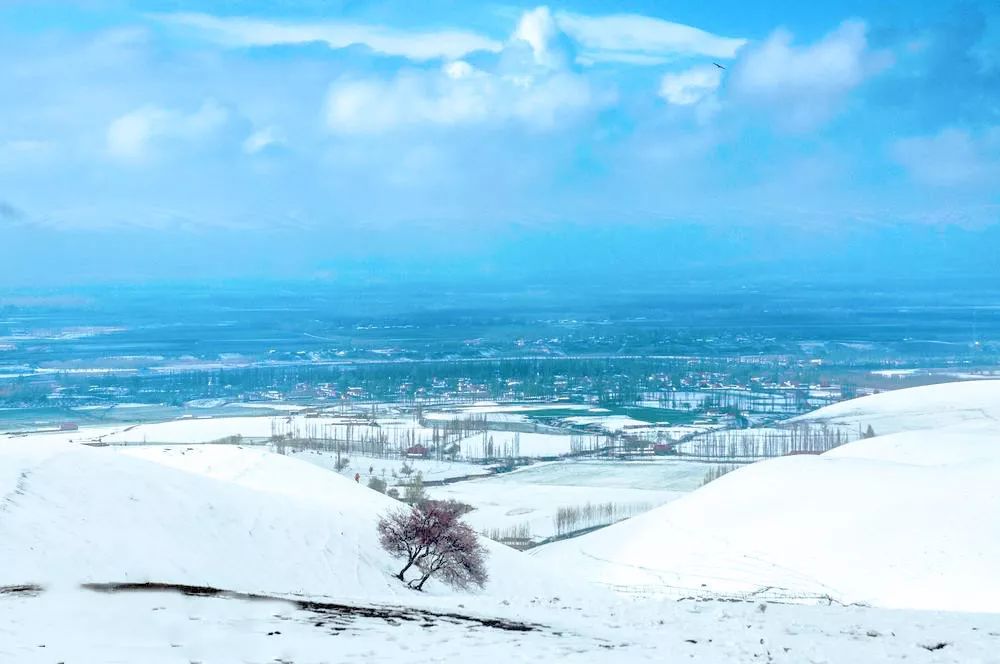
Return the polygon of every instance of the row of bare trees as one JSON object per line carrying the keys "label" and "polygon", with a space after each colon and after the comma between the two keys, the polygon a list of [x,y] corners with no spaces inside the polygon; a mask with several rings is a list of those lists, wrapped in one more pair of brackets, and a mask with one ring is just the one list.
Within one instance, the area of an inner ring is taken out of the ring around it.
{"label": "row of bare trees", "polygon": [[572,453],[577,454],[592,452],[597,452],[613,446],[613,438],[605,435],[572,435],[570,442],[570,449]]}
{"label": "row of bare trees", "polygon": [[579,530],[609,525],[647,511],[651,508],[651,504],[644,502],[623,503],[611,502],[596,504],[588,502],[584,505],[568,506],[562,506],[557,509],[554,521],[556,536],[560,537]]}
{"label": "row of bare trees", "polygon": [[684,455],[709,459],[761,459],[799,453],[821,453],[855,440],[861,436],[838,427],[831,427],[825,424],[816,426],[804,423],[780,428],[727,430],[701,434],[685,444]]}
{"label": "row of bare trees", "polygon": [[376,458],[405,458],[413,448],[423,448],[431,458],[452,459],[460,454],[467,459],[480,460],[516,458],[520,456],[519,434],[494,438],[488,419],[481,414],[446,420],[421,420],[421,424],[429,430],[425,433],[412,427],[380,426],[374,422],[338,423],[307,423],[303,426],[291,419],[276,418],[272,423],[272,435],[269,442],[282,454],[288,449],[310,449]]}
{"label": "row of bare trees", "polygon": [[702,482],[702,486],[703,486],[743,466],[745,464],[738,464],[726,463],[724,464],[716,464],[710,465]]}
{"label": "row of bare trees", "polygon": [[492,540],[517,548],[521,545],[529,543],[532,538],[531,526],[527,521],[523,523],[500,527],[489,528],[481,531],[482,535]]}

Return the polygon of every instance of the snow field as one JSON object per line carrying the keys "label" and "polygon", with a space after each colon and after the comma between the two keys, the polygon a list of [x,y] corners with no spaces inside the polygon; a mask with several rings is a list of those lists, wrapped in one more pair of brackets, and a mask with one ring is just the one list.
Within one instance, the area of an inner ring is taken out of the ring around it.
{"label": "snow field", "polygon": [[464,518],[479,532],[502,531],[525,526],[534,541],[556,536],[556,512],[561,507],[582,507],[587,504],[598,505],[613,503],[623,508],[631,507],[642,512],[680,497],[683,493],[674,491],[603,487],[543,485],[497,481],[497,477],[427,488],[428,496],[437,499],[454,499],[476,507]]}
{"label": "snow field", "polygon": [[[894,611],[859,607],[772,605],[749,603],[675,602],[536,603],[518,607],[495,604],[489,614],[541,625],[537,631],[512,632],[451,620],[398,620],[392,623],[376,618],[341,620],[326,614],[299,609],[289,603],[181,596],[173,593],[130,593],[109,595],[77,590],[51,591],[33,597],[0,595],[0,660],[29,664],[58,662],[140,662],[144,664],[268,662],[398,664],[402,662],[501,662],[550,661],[609,664],[684,661],[711,664],[746,662],[853,664],[883,662],[915,664],[992,664],[1000,638],[995,615]],[[444,611],[471,611],[465,600],[451,601]]]}
{"label": "snow field", "polygon": [[[413,475],[420,471],[424,481],[439,481],[471,476],[487,476],[492,472],[490,466],[466,462],[417,458],[399,459],[378,458],[355,454],[341,455],[348,460],[348,465],[339,472],[342,476],[352,479],[356,473],[361,475],[360,481],[364,486],[373,477],[384,479],[390,487],[408,483],[408,479],[402,471],[404,463],[413,469]],[[332,452],[313,450],[301,450],[294,452],[287,452],[288,456],[317,466],[336,473],[336,454]],[[395,479],[392,472],[396,473]]]}

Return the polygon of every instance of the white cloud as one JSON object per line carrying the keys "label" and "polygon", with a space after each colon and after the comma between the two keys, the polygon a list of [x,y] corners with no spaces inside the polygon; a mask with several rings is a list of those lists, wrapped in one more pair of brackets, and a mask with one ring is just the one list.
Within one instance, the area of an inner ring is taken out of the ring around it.
{"label": "white cloud", "polygon": [[147,157],[154,143],[161,140],[171,140],[192,141],[201,139],[213,133],[226,124],[229,115],[225,108],[210,99],[194,112],[187,113],[155,106],[145,106],[126,113],[111,122],[106,133],[106,146],[110,155],[124,161],[140,161]]}
{"label": "white cloud", "polygon": [[1000,182],[1000,127],[996,127],[975,136],[965,129],[947,128],[932,136],[914,137],[897,140],[890,148],[890,156],[906,169],[917,182],[931,186],[954,187]]}
{"label": "white cloud", "polygon": [[281,145],[283,141],[274,127],[264,127],[253,132],[243,142],[243,151],[247,154],[257,154],[265,150]]}
{"label": "white cloud", "polygon": [[520,40],[526,42],[531,48],[536,63],[549,68],[563,68],[569,63],[571,50],[565,42],[565,38],[556,23],[548,7],[542,6],[522,14],[511,40]]}
{"label": "white cloud", "polygon": [[662,77],[659,92],[660,96],[671,104],[684,106],[697,104],[716,92],[722,80],[722,70],[712,65],[702,65],[684,71],[668,73]]}
{"label": "white cloud", "polygon": [[169,114],[161,108],[151,106],[137,109],[115,119],[107,129],[107,143],[108,151],[114,156],[121,159],[140,159],[145,155],[148,143],[155,134],[162,130],[163,126],[168,122]]}
{"label": "white cloud", "polygon": [[459,60],[446,64],[443,70],[446,75],[453,79],[458,79],[467,78],[476,74],[477,70],[468,63],[464,61]]}
{"label": "white cloud", "polygon": [[643,67],[663,65],[670,62],[671,58],[661,56],[638,53],[612,52],[588,51],[577,55],[575,61],[579,64],[585,66],[591,66],[602,63],[610,63],[639,66]]}
{"label": "white cloud", "polygon": [[857,85],[865,76],[864,56],[867,49],[865,24],[857,22],[846,22],[813,45],[801,47],[792,46],[792,35],[784,29],[777,30],[759,47],[749,51],[739,67],[736,84],[745,92],[760,94],[784,93],[790,91],[824,92],[845,90]]}
{"label": "white cloud", "polygon": [[632,14],[621,14],[595,17],[559,11],[555,17],[558,27],[582,47],[581,60],[593,62],[602,61],[616,61],[632,64],[656,64],[693,56],[727,59],[733,58],[745,43],[745,39],[722,37],[694,27],[647,16]]}
{"label": "white cloud", "polygon": [[763,43],[745,51],[733,71],[731,89],[737,98],[763,105],[775,105],[781,112],[788,126],[797,129],[807,129],[828,119],[835,111],[840,98],[867,78],[887,67],[892,62],[888,53],[871,51],[868,47],[865,23],[857,21],[847,21],[815,43],[807,46],[794,46],[792,34],[782,29],[777,30]]}
{"label": "white cloud", "polygon": [[[529,44],[538,63],[547,66],[560,66],[573,49],[567,47],[570,38],[582,48],[576,59],[581,63],[614,62],[635,65],[651,65],[694,56],[728,59],[734,57],[747,40],[719,36],[691,26],[636,14],[589,16],[566,12],[553,13],[545,5],[522,13],[513,37]],[[228,47],[257,47],[294,44],[323,43],[334,49],[362,44],[379,53],[404,57],[416,61],[440,59],[455,60],[477,51],[500,52],[504,46],[502,42],[473,31],[459,29],[426,31],[397,29],[384,26],[336,21],[297,22],[243,17],[223,17],[194,12],[153,14],[158,21],[198,33],[204,38]]]}
{"label": "white cloud", "polygon": [[166,23],[195,30],[210,40],[230,47],[255,47],[317,43],[324,43],[332,49],[339,49],[355,45],[364,45],[376,52],[403,57],[416,61],[439,59],[456,59],[477,51],[500,51],[502,43],[476,33],[462,30],[416,31],[399,30],[381,26],[340,22],[290,22],[245,18],[217,17],[201,13],[174,13],[157,15],[158,19]]}
{"label": "white cloud", "polygon": [[403,71],[389,78],[344,78],[331,85],[327,98],[326,115],[329,130],[341,134],[361,133],[374,134],[420,125],[459,126],[486,123],[514,122],[540,129],[552,128],[561,119],[607,101],[608,97],[595,92],[586,78],[570,70],[569,48],[547,8],[541,7],[523,14],[503,52],[497,67],[492,70],[480,69],[463,60],[451,61],[437,71],[417,70]]}
{"label": "white cloud", "polygon": [[387,80],[377,79],[341,80],[334,83],[328,93],[326,118],[330,131],[342,134],[360,133],[374,134],[421,125],[458,126],[489,122],[517,122],[540,128],[551,128],[560,114],[583,110],[596,100],[586,80],[569,73],[557,72],[543,78],[498,75],[473,68],[466,63],[451,63],[439,72],[405,72]]}

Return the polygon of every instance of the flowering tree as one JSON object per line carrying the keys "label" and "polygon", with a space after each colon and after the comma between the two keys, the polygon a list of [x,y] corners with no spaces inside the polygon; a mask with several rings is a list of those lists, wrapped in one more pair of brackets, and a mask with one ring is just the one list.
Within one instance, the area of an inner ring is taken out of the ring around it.
{"label": "flowering tree", "polygon": [[379,540],[382,547],[393,556],[405,560],[404,565],[395,576],[406,583],[405,574],[414,567],[420,574],[407,582],[410,587],[421,591],[428,579],[433,576],[454,587],[465,588],[473,585],[482,586],[488,578],[485,566],[486,551],[471,528],[460,520],[462,511],[455,502],[424,501],[406,510],[396,510],[380,518],[378,525]]}

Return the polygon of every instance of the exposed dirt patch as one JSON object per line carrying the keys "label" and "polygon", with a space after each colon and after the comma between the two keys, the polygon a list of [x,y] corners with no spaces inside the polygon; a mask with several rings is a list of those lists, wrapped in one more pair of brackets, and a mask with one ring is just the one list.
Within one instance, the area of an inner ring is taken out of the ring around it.
{"label": "exposed dirt patch", "polygon": [[951,644],[944,642],[939,642],[934,644],[921,645],[920,647],[924,649],[932,652],[944,649],[946,647]]}
{"label": "exposed dirt patch", "polygon": [[7,595],[21,595],[34,596],[40,594],[44,589],[40,586],[29,584],[20,585],[0,586],[0,596]]}
{"label": "exposed dirt patch", "polygon": [[379,619],[392,624],[404,622],[418,622],[424,627],[432,627],[440,623],[446,623],[474,627],[479,626],[507,631],[521,632],[540,631],[545,629],[543,625],[501,619],[402,607],[349,605],[331,602],[323,602],[257,594],[236,592],[212,587],[161,583],[92,583],[82,586],[88,590],[111,593],[124,592],[177,592],[185,595],[254,601],[285,602],[293,605],[302,610],[318,614],[319,618],[314,624],[318,627],[329,625],[342,628],[359,618]]}

